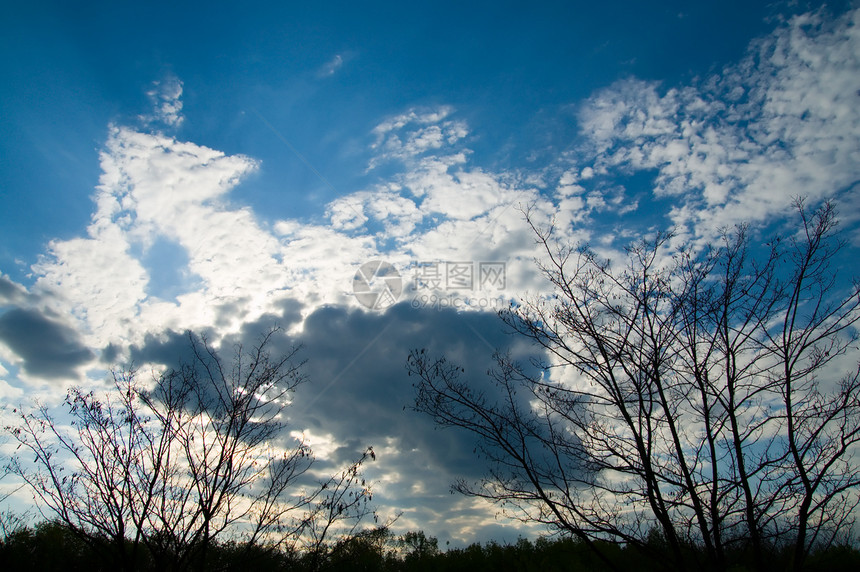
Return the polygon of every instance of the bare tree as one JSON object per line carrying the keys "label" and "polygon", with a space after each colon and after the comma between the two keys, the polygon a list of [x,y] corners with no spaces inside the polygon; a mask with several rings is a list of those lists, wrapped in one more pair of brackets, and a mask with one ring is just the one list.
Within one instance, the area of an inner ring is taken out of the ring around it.
{"label": "bare tree", "polygon": [[[857,323],[860,318],[860,284],[844,287],[833,261],[844,244],[835,233],[836,215],[830,202],[811,213],[798,201],[800,232],[756,249],[745,226],[723,234],[722,244],[701,252],[670,250],[672,234],[660,234],[629,247],[624,268],[617,269],[587,248],[560,246],[551,229],[533,227],[549,262],[540,268],[557,290],[554,296],[517,305],[501,316],[510,327],[538,343],[551,357],[535,376],[502,355],[490,389],[479,390],[462,380],[464,370],[443,360],[413,351],[408,362],[409,373],[419,376],[416,408],[433,416],[439,424],[465,428],[480,436],[492,470],[481,483],[457,483],[458,491],[495,500],[527,520],[541,522],[593,544],[599,539],[637,547],[671,568],[726,568],[741,554],[750,553],[753,567],[767,569],[774,555],[787,553],[794,568],[799,570],[810,551],[844,539],[854,520],[860,475],[855,453],[860,440],[860,374],[857,363]],[[847,375],[838,371],[850,362]]]}
{"label": "bare tree", "polygon": [[[0,546],[14,535],[25,528],[27,520],[27,515],[18,513],[11,509],[0,510]],[[19,485],[10,491],[0,493],[0,504],[2,504],[24,486]],[[0,484],[8,476],[10,475],[9,468],[5,467],[3,472],[0,476]]]}
{"label": "bare tree", "polygon": [[[283,411],[289,402],[289,394],[304,381],[300,363],[295,363],[296,349],[275,359],[268,351],[274,330],[263,337],[249,352],[238,346],[231,362],[225,363],[205,339],[188,334],[194,360],[156,375],[148,388],[140,384],[137,371],[131,368],[113,373],[114,391],[104,398],[74,388],[65,399],[70,427],[42,405],[34,412],[18,412],[19,424],[7,428],[27,454],[14,457],[9,467],[29,485],[45,516],[58,519],[92,546],[114,559],[117,568],[134,569],[145,555],[157,570],[205,568],[212,541],[225,540],[238,542],[248,550],[262,546],[273,550],[304,535],[311,524],[304,513],[325,494],[322,485],[308,489],[304,478],[315,460],[306,443],[285,446]],[[339,481],[341,493],[367,498],[370,492],[363,480],[360,492],[354,489],[367,455],[350,465],[351,479]],[[340,518],[359,520],[366,512],[349,509]]]}
{"label": "bare tree", "polygon": [[317,571],[324,561],[329,549],[328,543],[333,533],[339,532],[341,536],[352,537],[363,518],[371,517],[378,526],[378,518],[371,505],[372,493],[366,480],[360,472],[361,465],[369,459],[375,460],[376,456],[372,447],[368,447],[360,458],[339,473],[321,482],[319,486],[307,500],[307,510],[302,521],[303,533],[298,540],[302,548],[309,556],[309,568]]}

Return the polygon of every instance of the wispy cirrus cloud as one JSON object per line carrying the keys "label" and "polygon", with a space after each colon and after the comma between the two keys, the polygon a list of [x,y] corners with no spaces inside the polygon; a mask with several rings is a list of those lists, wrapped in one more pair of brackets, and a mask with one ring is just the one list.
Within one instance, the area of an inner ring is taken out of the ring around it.
{"label": "wispy cirrus cloud", "polygon": [[321,78],[329,77],[335,75],[344,65],[345,61],[344,56],[340,54],[336,54],[333,58],[324,64],[317,72],[317,76]]}

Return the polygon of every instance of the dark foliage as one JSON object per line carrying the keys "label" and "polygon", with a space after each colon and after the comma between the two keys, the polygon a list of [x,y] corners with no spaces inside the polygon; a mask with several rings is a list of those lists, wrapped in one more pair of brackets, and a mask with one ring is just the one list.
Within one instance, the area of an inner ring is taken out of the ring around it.
{"label": "dark foliage", "polygon": [[[358,571],[399,572],[437,571],[448,572],[598,572],[611,569],[584,543],[571,538],[527,540],[521,539],[512,545],[489,542],[440,552],[436,538],[428,537],[422,532],[410,532],[398,537],[383,527],[361,532],[328,548],[325,559],[313,561],[308,554],[300,555],[286,550],[270,551],[233,543],[214,543],[205,570],[237,570],[313,572]],[[111,562],[104,560],[100,553],[78,538],[72,530],[56,522],[47,522],[34,527],[19,530],[0,541],[0,569],[11,571],[82,571],[93,572],[112,569]],[[860,569],[860,550],[846,546],[836,546],[811,555],[803,569],[812,572],[847,572]],[[650,571],[659,569],[650,558],[646,558],[635,548],[607,544],[602,547],[614,567],[624,570]],[[138,569],[158,571],[157,564],[143,552],[139,557]],[[773,570],[785,569],[791,555],[787,552],[782,559],[773,561]],[[746,570],[742,555],[738,554],[734,570]],[[660,549],[661,540],[652,536],[655,548]]]}

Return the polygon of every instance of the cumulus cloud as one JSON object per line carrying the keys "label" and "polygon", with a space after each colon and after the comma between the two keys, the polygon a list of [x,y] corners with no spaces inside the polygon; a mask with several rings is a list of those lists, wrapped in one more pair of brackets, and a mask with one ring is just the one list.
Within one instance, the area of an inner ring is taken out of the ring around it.
{"label": "cumulus cloud", "polygon": [[[144,344],[144,336],[154,331],[214,328],[220,333],[233,331],[276,307],[285,297],[301,301],[306,313],[319,304],[358,305],[351,293],[352,277],[360,264],[373,259],[388,259],[406,274],[414,260],[531,261],[531,239],[515,205],[536,198],[536,192],[523,190],[503,176],[426,157],[397,179],[372,191],[360,191],[337,199],[328,206],[329,226],[286,220],[275,223],[273,231],[261,225],[252,211],[230,200],[230,192],[258,166],[256,161],[238,154],[234,156],[157,133],[144,133],[123,127],[113,127],[101,157],[102,176],[94,197],[95,209],[86,236],[51,242],[45,256],[32,267],[37,278],[32,290],[36,295],[56,293],[45,297],[47,307],[58,314],[72,316],[90,347],[111,348],[110,355],[121,356],[121,347]],[[165,262],[149,252],[170,253],[171,275],[177,278],[168,291],[160,287]],[[445,120],[448,110],[414,116],[420,130],[436,119]],[[5,296],[21,296],[25,290],[0,283]]]}
{"label": "cumulus cloud", "polygon": [[371,220],[375,223],[381,225],[380,233],[387,238],[401,239],[413,233],[418,225],[424,220],[425,214],[413,198],[398,185],[386,187],[382,186],[372,191],[360,191],[335,200],[328,205],[327,214],[334,229],[349,231],[359,229]]}
{"label": "cumulus cloud", "polygon": [[[97,204],[85,237],[51,242],[47,255],[33,267],[38,276],[35,292],[62,292],[53,309],[59,312],[70,312],[85,325],[94,346],[101,347],[114,340],[123,339],[150,328],[174,324],[179,328],[208,323],[217,301],[244,296],[262,304],[258,297],[285,285],[275,257],[280,250],[279,241],[259,228],[250,210],[229,208],[223,198],[242,176],[256,168],[255,162],[240,156],[230,157],[216,151],[156,134],[146,134],[115,126],[101,155],[102,176],[94,199]],[[152,270],[144,265],[146,251],[160,238],[168,239],[187,253],[187,270],[202,282],[201,289],[181,293],[173,303],[151,295],[149,284]],[[261,293],[259,283],[266,284]]]}
{"label": "cumulus cloud", "polygon": [[[503,260],[519,271],[526,261],[530,264],[534,256],[532,233],[522,216],[521,209],[529,205],[541,204],[539,211],[548,213],[550,201],[530,184],[534,178],[526,174],[504,171],[489,171],[470,165],[471,150],[463,144],[469,132],[464,121],[457,119],[453,107],[444,106],[434,109],[411,110],[380,123],[373,131],[376,140],[372,147],[375,152],[371,167],[383,161],[396,160],[404,168],[386,183],[372,190],[352,194],[333,203],[329,214],[335,227],[352,230],[377,228],[389,240],[393,239],[398,252],[407,253],[414,260],[470,260]],[[528,272],[518,273],[523,288],[539,286]]]}

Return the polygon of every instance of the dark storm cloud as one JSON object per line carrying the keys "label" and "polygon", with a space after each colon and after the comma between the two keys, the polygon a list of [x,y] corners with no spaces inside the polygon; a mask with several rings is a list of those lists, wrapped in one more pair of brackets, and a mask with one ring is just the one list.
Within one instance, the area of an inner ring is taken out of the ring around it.
{"label": "dark storm cloud", "polygon": [[410,350],[424,348],[432,356],[443,355],[465,369],[464,378],[480,390],[491,390],[486,371],[495,366],[493,351],[513,348],[525,363],[529,356],[539,356],[538,351],[518,338],[507,335],[503,324],[496,314],[417,310],[400,303],[382,314],[338,307],[320,308],[307,317],[301,339],[310,383],[299,389],[289,412],[292,426],[306,427],[317,433],[333,435],[340,447],[332,457],[331,462],[344,462],[368,445],[395,450],[393,454],[379,454],[378,466],[368,466],[368,475],[388,476],[381,498],[387,504],[407,509],[409,515],[448,513],[463,497],[448,494],[451,483],[459,478],[476,479],[485,473],[486,465],[475,453],[477,442],[471,434],[453,429],[438,429],[429,418],[410,409],[415,399],[414,379],[407,376],[405,364]]}
{"label": "dark storm cloud", "polygon": [[0,306],[8,304],[13,304],[20,303],[26,296],[26,290],[22,287],[4,276],[0,275]]}
{"label": "dark storm cloud", "polygon": [[100,354],[100,358],[103,364],[110,365],[114,364],[119,359],[121,354],[121,350],[119,346],[113,344],[109,344],[108,346],[101,350]]}
{"label": "dark storm cloud", "polygon": [[[297,395],[291,413],[299,421],[339,436],[396,436],[404,441],[404,447],[421,446],[429,451],[439,449],[427,443],[427,431],[413,431],[426,420],[407,409],[414,401],[414,389],[405,369],[406,359],[411,349],[424,348],[432,355],[443,355],[466,369],[466,374],[479,382],[484,379],[484,372],[493,365],[492,354],[495,349],[509,346],[514,340],[503,332],[501,321],[494,314],[458,313],[452,310],[438,311],[419,311],[402,304],[393,307],[383,314],[335,307],[320,308],[306,318],[301,339],[307,370],[311,383]],[[434,443],[446,440],[436,431],[431,438]]]}
{"label": "dark storm cloud", "polygon": [[[142,344],[130,346],[128,359],[133,366],[140,367],[149,364],[160,364],[170,369],[194,374],[202,383],[199,387],[205,391],[200,393],[204,400],[195,404],[206,408],[211,406],[218,407],[220,403],[220,396],[215,390],[216,385],[221,386],[219,375],[229,376],[231,382],[240,379],[244,380],[254,359],[254,350],[265,342],[265,350],[271,357],[294,356],[284,367],[283,373],[295,372],[289,378],[291,382],[300,380],[305,372],[301,368],[301,358],[297,356],[297,342],[288,337],[283,329],[301,318],[299,303],[288,299],[277,305],[277,313],[263,315],[258,320],[244,324],[237,334],[229,335],[219,340],[211,330],[178,332],[170,329],[159,333],[146,333]],[[102,351],[103,359],[117,358],[119,350],[110,344]],[[214,367],[216,358],[221,367]],[[237,375],[237,366],[241,368],[241,373]]]}
{"label": "dark storm cloud", "polygon": [[[276,304],[276,313],[265,314],[253,322],[244,323],[238,334],[227,336],[216,345],[211,342],[217,337],[208,331],[180,332],[169,330],[158,333],[147,333],[142,344],[130,346],[130,359],[134,364],[157,363],[172,368],[177,368],[183,365],[192,365],[197,362],[193,349],[192,336],[198,345],[205,339],[222,361],[231,360],[235,355],[237,350],[243,348],[245,352],[259,344],[265,335],[275,329],[281,330],[270,339],[266,349],[273,355],[289,354],[297,341],[289,339],[283,331],[301,319],[301,303],[291,299],[286,299]],[[226,324],[245,310],[241,300],[230,304],[224,304],[218,307],[219,320]],[[103,352],[111,356],[117,356],[117,350],[109,345]]]}
{"label": "dark storm cloud", "polygon": [[171,368],[179,368],[182,364],[194,364],[196,360],[189,332],[177,332],[169,330],[158,334],[149,333],[145,335],[143,344],[139,346],[133,345],[130,349],[130,361],[137,365],[149,363],[161,364]]}
{"label": "dark storm cloud", "polygon": [[[406,362],[410,350],[424,348],[432,356],[443,356],[466,369],[463,377],[477,389],[490,391],[492,387],[485,372],[494,366],[493,351],[511,349],[523,364],[531,357],[542,357],[539,351],[518,337],[507,335],[503,322],[493,313],[417,310],[406,304],[395,305],[383,313],[333,306],[318,308],[306,317],[301,333],[291,337],[284,332],[299,319],[301,306],[295,301],[285,300],[277,311],[245,324],[238,332],[223,339],[218,350],[223,360],[231,357],[237,348],[252,349],[274,326],[282,329],[269,339],[268,351],[274,356],[286,354],[301,346],[295,362],[304,361],[303,372],[309,381],[298,388],[286,413],[290,431],[308,431],[314,436],[332,436],[334,449],[315,466],[322,475],[358,458],[368,445],[376,448],[378,460],[365,466],[367,478],[385,480],[385,486],[374,498],[387,509],[403,509],[405,518],[425,521],[433,517],[443,523],[446,515],[464,511],[462,496],[448,494],[451,483],[460,478],[471,480],[481,477],[487,468],[475,453],[477,442],[471,434],[453,429],[438,429],[430,418],[410,409],[415,399],[414,378],[407,377]],[[185,334],[170,332],[148,336],[143,346],[132,348],[134,362],[154,361],[172,366],[182,361],[189,363],[190,342]],[[284,434],[285,444],[294,445],[292,438]]]}
{"label": "dark storm cloud", "polygon": [[[203,381],[201,395],[213,401],[205,401],[199,404],[205,407],[210,403],[215,404],[219,400],[215,389],[219,368],[214,367],[213,357],[217,357],[226,372],[231,372],[230,363],[235,357],[235,348],[224,349],[210,343],[207,332],[179,332],[168,330],[159,334],[147,333],[141,346],[131,345],[129,355],[130,363],[135,367],[140,367],[146,364],[159,364],[165,366],[170,370],[194,372],[196,379]],[[208,354],[211,349],[212,355]]]}
{"label": "dark storm cloud", "polygon": [[[238,335],[227,336],[221,344],[222,348],[239,345],[246,348],[254,347],[260,343],[262,336],[276,329],[282,333],[296,323],[300,322],[302,306],[299,302],[292,299],[286,299],[276,303],[276,313],[268,313],[251,322],[244,323]],[[288,352],[290,347],[298,342],[298,340],[292,340],[283,335],[275,335],[270,340],[268,349],[273,354],[282,354]]]}
{"label": "dark storm cloud", "polygon": [[0,315],[0,340],[23,360],[23,371],[44,378],[68,378],[77,377],[75,368],[92,360],[95,356],[87,347],[82,344],[77,333],[71,328],[57,321],[47,317],[37,310],[14,308]]}
{"label": "dark storm cloud", "polygon": [[[275,312],[266,314],[252,322],[246,322],[243,326],[242,343],[246,345],[254,339],[250,338],[246,339],[246,335],[249,331],[252,337],[257,336],[260,332],[267,331],[274,327],[285,329],[301,320],[302,303],[290,298],[285,298],[275,303]],[[242,318],[246,311],[250,300],[246,298],[242,298],[216,306],[216,326],[226,326],[238,318]]]}

